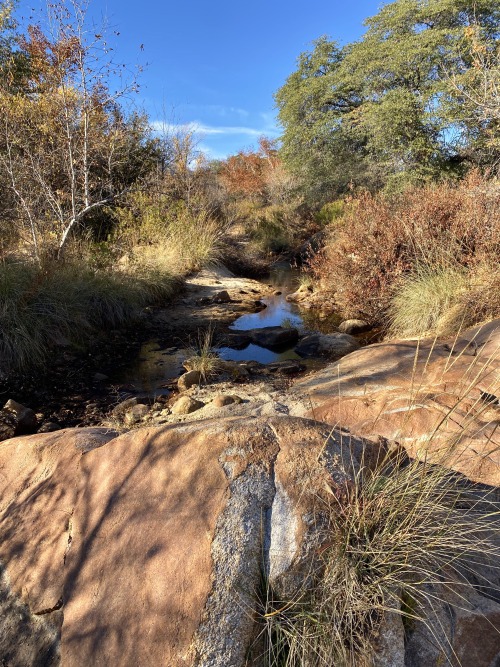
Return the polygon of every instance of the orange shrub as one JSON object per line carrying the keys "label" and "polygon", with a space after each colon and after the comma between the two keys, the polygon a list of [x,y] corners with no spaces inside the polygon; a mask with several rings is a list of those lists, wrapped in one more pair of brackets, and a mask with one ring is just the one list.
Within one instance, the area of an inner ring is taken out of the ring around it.
{"label": "orange shrub", "polygon": [[419,263],[432,267],[461,266],[473,270],[486,262],[497,267],[500,257],[500,188],[497,182],[489,181],[474,171],[468,178],[460,183],[444,183],[423,188],[412,188],[396,196],[376,196],[366,193],[349,202],[341,226],[331,230],[329,238],[322,252],[312,262],[313,270],[325,290],[335,292],[335,301],[340,312],[347,316],[363,316],[375,323],[384,323],[390,298],[401,277],[413,270]]}

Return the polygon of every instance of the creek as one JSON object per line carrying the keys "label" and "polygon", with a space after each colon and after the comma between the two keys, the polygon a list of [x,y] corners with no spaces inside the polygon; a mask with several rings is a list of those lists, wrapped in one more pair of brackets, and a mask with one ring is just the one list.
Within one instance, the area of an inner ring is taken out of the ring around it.
{"label": "creek", "polygon": [[[262,299],[267,308],[255,313],[248,313],[241,316],[230,325],[229,331],[235,332],[272,326],[293,327],[299,329],[320,330],[324,333],[334,330],[334,325],[339,322],[337,318],[321,321],[310,311],[306,313],[293,304],[286,301],[286,296],[297,289],[300,272],[287,263],[276,264],[271,273],[260,281],[275,288],[275,293]],[[137,357],[129,364],[119,370],[112,380],[123,385],[131,385],[145,392],[152,394],[160,391],[168,381],[178,377],[184,370],[182,365],[186,358],[194,353],[187,347],[182,348],[162,347],[156,338],[143,343]],[[278,350],[270,350],[254,344],[250,344],[242,349],[237,349],[221,346],[216,349],[222,359],[237,361],[257,361],[264,364],[284,360],[301,359],[294,350],[295,344]],[[307,322],[303,321],[307,314]]]}

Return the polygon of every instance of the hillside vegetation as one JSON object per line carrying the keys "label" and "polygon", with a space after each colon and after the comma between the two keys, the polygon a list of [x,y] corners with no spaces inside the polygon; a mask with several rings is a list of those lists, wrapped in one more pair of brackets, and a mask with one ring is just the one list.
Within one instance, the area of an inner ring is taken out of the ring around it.
{"label": "hillside vegetation", "polygon": [[141,306],[166,303],[181,276],[222,259],[240,274],[263,270],[273,257],[288,253],[313,234],[326,240],[324,248],[309,267],[319,289],[340,313],[365,317],[399,335],[416,335],[425,330],[447,332],[498,314],[498,188],[496,176],[500,153],[500,10],[493,0],[396,0],[365,21],[367,32],[358,42],[341,46],[323,35],[297,60],[297,68],[274,95],[283,136],[277,142],[261,136],[258,146],[212,162],[197,150],[194,131],[167,123],[160,129],[129,102],[140,83],[134,75],[117,90],[116,66],[109,59],[105,32],[87,31],[84,5],[63,2],[47,4],[47,22],[19,26],[12,20],[12,4],[3,2],[0,14],[0,270],[0,364],[3,372],[43,363],[58,337],[85,339],[93,329],[124,322]]}

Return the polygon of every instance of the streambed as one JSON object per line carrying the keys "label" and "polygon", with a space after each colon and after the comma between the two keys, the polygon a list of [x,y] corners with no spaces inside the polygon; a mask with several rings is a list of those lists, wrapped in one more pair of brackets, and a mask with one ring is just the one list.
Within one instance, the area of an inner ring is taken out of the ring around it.
{"label": "streambed", "polygon": [[[297,329],[312,328],[310,322],[311,312],[306,313],[309,317],[306,327],[304,315],[296,305],[286,301],[286,296],[297,289],[300,272],[284,263],[276,266],[269,275],[260,282],[274,287],[274,292],[262,299],[267,308],[257,312],[244,314],[235,320],[229,327],[229,332],[240,332],[250,329],[257,329],[272,326],[292,327]],[[129,385],[151,394],[159,392],[163,387],[183,372],[183,361],[194,352],[187,347],[162,347],[158,338],[153,338],[142,345],[138,355],[132,362],[122,368],[112,377],[112,381],[125,386]],[[278,361],[302,359],[294,350],[296,343],[279,349],[271,350],[252,343],[241,349],[225,347],[222,340],[222,345],[216,349],[222,359],[236,361],[255,361],[266,364]],[[312,360],[307,360],[306,365],[310,367]],[[335,329],[330,322],[330,331]],[[325,332],[325,326],[319,327]]]}

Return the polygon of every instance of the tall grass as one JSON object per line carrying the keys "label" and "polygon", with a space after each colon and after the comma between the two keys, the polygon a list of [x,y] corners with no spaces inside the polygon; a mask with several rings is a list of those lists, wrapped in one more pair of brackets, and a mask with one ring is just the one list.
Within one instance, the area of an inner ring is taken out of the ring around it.
{"label": "tall grass", "polygon": [[388,312],[389,320],[389,335],[395,337],[402,337],[421,336],[428,333],[447,333],[446,329],[451,328],[445,324],[449,318],[449,314],[460,302],[461,297],[467,292],[470,280],[467,271],[461,266],[434,266],[427,264],[417,264],[415,270],[402,281],[391,301]]}
{"label": "tall grass", "polygon": [[[432,634],[439,621],[424,616],[423,608],[436,608],[436,590],[443,586],[457,591],[459,602],[465,604],[460,594],[468,584],[467,575],[473,572],[478,564],[493,562],[500,556],[500,548],[493,537],[498,533],[500,513],[487,495],[477,493],[472,484],[443,467],[401,458],[384,462],[371,473],[362,468],[352,480],[340,485],[331,480],[323,497],[319,501],[317,523],[323,526],[316,550],[303,584],[291,599],[280,598],[268,588],[262,615],[266,640],[265,663],[274,667],[317,667],[370,665],[374,639],[384,615],[392,613],[402,616],[408,626],[418,620],[423,621]],[[451,653],[451,646],[443,646],[444,655]],[[489,581],[481,581],[482,586],[491,588]]]}
{"label": "tall grass", "polygon": [[23,261],[0,263],[0,369],[3,375],[13,371],[24,371],[40,365],[46,361],[58,340],[65,338],[75,342],[83,342],[92,330],[116,327],[134,315],[137,308],[172,296],[176,280],[168,273],[159,269],[154,272],[141,267],[141,271],[135,269],[124,272],[91,268],[84,263],[51,264],[41,268]]}

